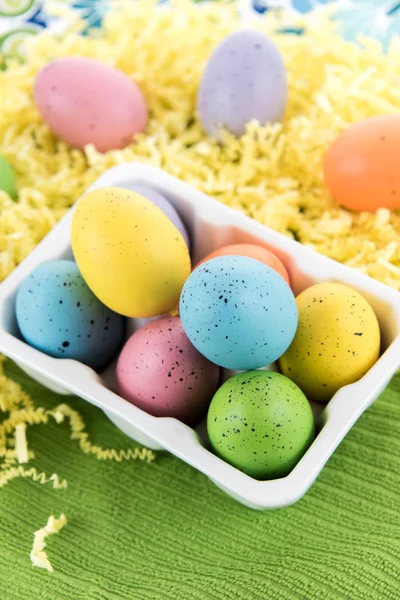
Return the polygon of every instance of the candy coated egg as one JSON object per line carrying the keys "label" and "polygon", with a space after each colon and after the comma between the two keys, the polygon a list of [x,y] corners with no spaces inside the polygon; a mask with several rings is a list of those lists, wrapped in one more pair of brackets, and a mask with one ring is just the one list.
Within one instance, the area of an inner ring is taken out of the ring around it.
{"label": "candy coated egg", "polygon": [[221,127],[240,137],[245,131],[246,124],[254,119],[263,125],[281,120],[285,110],[287,94],[287,87],[285,67],[280,52],[272,41],[263,33],[252,30],[242,30],[232,34],[219,44],[213,52],[204,71],[198,93],[197,104],[201,123],[210,136],[218,138]]}
{"label": "candy coated egg", "polygon": [[134,333],[126,343],[120,355],[117,366],[117,378],[120,395],[132,403],[155,416],[174,417],[188,423],[195,423],[206,411],[219,382],[219,368],[210,362],[195,349],[186,336],[179,317],[157,319],[149,323]]}
{"label": "candy coated egg", "polygon": [[222,256],[207,261],[194,270],[183,287],[180,302],[180,315],[185,332],[194,346],[211,361],[225,368],[241,370],[249,370],[261,367],[273,362],[286,351],[294,336],[297,325],[297,308],[294,296],[289,286],[276,271],[257,260],[242,256]]}
{"label": "candy coated egg", "polygon": [[179,214],[173,205],[160,193],[146,186],[136,184],[134,185],[124,185],[123,187],[132,191],[148,199],[164,213],[180,232],[188,248],[190,247],[189,237],[188,232]]}
{"label": "candy coated egg", "polygon": [[184,283],[190,272],[190,257],[183,237],[161,210],[145,198],[129,190],[120,188],[102,188],[85,194],[79,201],[73,217],[71,235],[71,242],[74,255],[84,279],[95,294],[106,306],[123,315],[135,318],[142,318],[156,316],[167,312],[176,307]]}
{"label": "candy coated egg", "polygon": [[207,430],[212,447],[219,456],[248,475],[257,479],[273,479],[287,475],[301,458],[313,440],[314,434],[314,421],[311,406],[302,391],[289,379],[278,373],[267,371],[251,371],[236,375],[224,383],[215,394],[210,405],[207,418]]}
{"label": "candy coated egg", "polygon": [[12,168],[8,162],[5,158],[0,156],[0,190],[6,192],[10,198],[15,199],[17,195],[16,187],[15,174]]}
{"label": "candy coated egg", "polygon": [[339,136],[328,149],[324,162],[324,174],[325,182],[333,198],[340,204],[349,209],[359,211],[374,211],[382,207],[390,209],[400,208],[400,172],[398,164],[398,150],[400,143],[400,114],[378,116],[363,120],[352,125]]}
{"label": "candy coated egg", "polygon": [[304,291],[296,298],[299,314],[299,322],[297,332],[291,345],[287,351],[280,359],[279,364],[282,372],[296,383],[310,399],[323,402],[329,401],[338,389],[359,380],[373,365],[379,357],[380,349],[380,329],[375,313],[365,298],[355,290],[343,284],[327,282],[314,285]]}
{"label": "candy coated egg", "polygon": [[100,369],[113,359],[122,346],[126,319],[110,310],[99,301],[87,286],[81,275],[75,262],[67,260],[54,260],[40,265],[23,281],[18,290],[16,301],[16,315],[19,328],[23,338],[30,345],[55,358],[75,359],[95,369]]}
{"label": "candy coated egg", "polygon": [[147,122],[147,107],[142,94],[136,83],[118,69],[89,58],[77,57],[66,57],[51,62],[38,73],[34,86],[34,97],[35,103],[42,117],[52,132],[62,140],[81,150],[88,144],[93,144],[100,152],[126,147],[132,140],[132,136],[145,130]]}
{"label": "candy coated egg", "polygon": [[282,276],[290,286],[290,282],[288,273],[282,262],[277,256],[267,249],[261,246],[253,244],[242,243],[240,244],[234,244],[227,246],[225,246],[211,253],[201,261],[199,262],[197,266],[213,258],[230,255],[242,256],[246,256],[250,258],[253,258],[262,262],[273,269]]}

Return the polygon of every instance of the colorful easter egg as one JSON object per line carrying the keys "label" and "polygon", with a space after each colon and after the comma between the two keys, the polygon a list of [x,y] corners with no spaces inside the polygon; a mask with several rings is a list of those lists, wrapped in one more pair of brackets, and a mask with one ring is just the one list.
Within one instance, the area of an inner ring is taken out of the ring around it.
{"label": "colorful easter egg", "polygon": [[117,368],[117,377],[120,394],[127,400],[153,415],[165,417],[173,417],[188,423],[195,423],[206,411],[219,383],[219,368],[199,353],[189,341],[178,317],[156,319],[134,333],[126,343],[119,357]]}
{"label": "colorful easter egg", "polygon": [[240,136],[245,132],[246,124],[252,120],[256,120],[263,125],[281,120],[285,111],[287,95],[287,86],[285,66],[281,54],[269,37],[258,31],[248,29],[234,32],[215,48],[205,68],[200,85],[197,100],[197,106],[201,122],[208,135],[219,138],[221,128],[226,129],[235,135]]}
{"label": "colorful easter egg", "polygon": [[221,256],[207,261],[193,271],[183,287],[180,303],[180,315],[184,329],[193,345],[208,359],[225,368],[243,370],[249,370],[261,367],[273,362],[283,354],[290,344],[295,334],[297,325],[297,308],[294,296],[286,281],[273,269],[255,259],[242,256]]}
{"label": "colorful easter egg", "polygon": [[62,140],[81,150],[88,144],[93,144],[99,152],[126,147],[132,140],[134,135],[143,132],[147,123],[147,108],[143,95],[134,81],[117,69],[93,59],[80,57],[65,57],[51,62],[38,73],[34,86],[34,100],[43,119],[54,134]]}
{"label": "colorful easter egg", "polygon": [[313,285],[302,292],[296,299],[299,315],[298,329],[292,343],[284,355],[280,358],[279,363],[282,373],[294,381],[303,391],[309,399],[326,402],[343,386],[353,383],[361,378],[373,365],[378,360],[380,351],[380,331],[377,318],[372,308],[365,298],[355,290],[341,283],[327,282]]}
{"label": "colorful easter egg", "polygon": [[349,209],[359,211],[374,211],[382,207],[390,209],[400,208],[400,172],[398,166],[398,150],[400,143],[400,114],[395,114],[377,116],[363,120],[354,124],[344,131],[333,143],[329,148],[324,159],[324,174],[325,182],[333,198],[340,204]]}
{"label": "colorful easter egg", "polygon": [[191,265],[187,246],[181,234],[160,209],[147,199],[131,191],[121,188],[102,188],[85,194],[79,201],[73,217],[71,233],[71,242],[74,255],[84,279],[95,294],[104,304],[116,312],[129,317],[140,318],[157,316],[174,309],[177,305],[184,282],[190,273]]}
{"label": "colorful easter egg", "polygon": [[207,420],[207,430],[213,449],[223,459],[252,477],[259,479],[271,479],[285,476],[292,470],[312,442],[314,435],[314,422],[312,409],[306,397],[297,385],[279,373],[267,371],[251,371],[236,375],[224,383],[216,393],[209,408]]}
{"label": "colorful easter egg", "polygon": [[32,271],[19,287],[16,300],[16,313],[18,325],[24,340],[30,345],[55,358],[67,358],[77,360],[96,369],[104,368],[114,357],[122,345],[125,326],[125,319],[109,309],[98,300],[86,284],[75,262],[67,260],[54,260],[42,264]]}

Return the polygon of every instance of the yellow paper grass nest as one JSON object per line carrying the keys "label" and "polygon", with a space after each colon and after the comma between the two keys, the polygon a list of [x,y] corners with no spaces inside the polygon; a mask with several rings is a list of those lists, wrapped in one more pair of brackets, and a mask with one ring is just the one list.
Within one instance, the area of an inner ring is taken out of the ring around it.
{"label": "yellow paper grass nest", "polygon": [[[225,36],[241,26],[235,6],[217,4],[193,5],[186,1],[175,2],[174,10],[155,8],[153,1],[128,2],[107,16],[103,30],[94,37],[81,37],[73,31],[60,38],[44,33],[36,39],[25,64],[15,64],[0,74],[0,134],[2,152],[16,170],[19,193],[18,203],[14,203],[4,194],[0,194],[0,279],[5,278],[50,229],[94,179],[111,166],[128,161],[142,161],[162,168],[225,203],[333,258],[362,271],[400,290],[400,214],[383,209],[374,214],[348,212],[337,205],[324,188],[321,171],[321,160],[327,147],[340,131],[359,119],[377,114],[398,112],[400,105],[400,48],[393,46],[385,56],[376,42],[365,42],[364,47],[344,41],[334,33],[327,17],[311,25],[304,36],[273,35],[284,57],[289,78],[289,104],[283,124],[261,127],[255,123],[249,125],[247,134],[238,140],[227,137],[222,147],[207,138],[196,118],[195,99],[201,75],[212,50]],[[84,55],[115,65],[135,80],[143,91],[149,105],[151,117],[147,132],[125,149],[101,154],[89,146],[84,154],[57,140],[41,120],[32,100],[32,86],[36,73],[53,57]],[[255,27],[270,33],[275,25],[268,17],[256,21]]]}

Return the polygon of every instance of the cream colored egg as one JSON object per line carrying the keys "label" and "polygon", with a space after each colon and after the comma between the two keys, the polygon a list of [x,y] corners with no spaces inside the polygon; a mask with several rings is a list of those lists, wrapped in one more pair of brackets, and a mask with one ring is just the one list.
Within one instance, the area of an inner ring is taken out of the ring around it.
{"label": "cream colored egg", "polygon": [[327,282],[314,285],[304,291],[296,298],[299,314],[299,324],[294,340],[279,362],[282,373],[291,379],[299,386],[309,399],[325,402],[329,401],[338,389],[360,379],[373,365],[379,357],[380,349],[380,330],[376,316],[371,306],[357,291],[343,284]]}

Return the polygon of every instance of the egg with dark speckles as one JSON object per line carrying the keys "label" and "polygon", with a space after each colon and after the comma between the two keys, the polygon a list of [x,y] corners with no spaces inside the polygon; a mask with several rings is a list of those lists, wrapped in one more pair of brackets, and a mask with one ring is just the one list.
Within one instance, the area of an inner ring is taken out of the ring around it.
{"label": "egg with dark speckles", "polygon": [[117,378],[120,395],[137,406],[155,416],[176,418],[191,424],[195,423],[206,411],[218,385],[220,374],[219,367],[211,363],[195,349],[186,336],[179,317],[157,319],[149,323],[134,333],[126,343],[120,355],[117,366]]}
{"label": "egg with dark speckles", "polygon": [[95,294],[106,306],[123,315],[134,318],[144,318],[157,316],[169,312],[177,306],[183,285],[191,270],[191,264],[188,248],[180,232],[158,207],[149,200],[138,194],[127,189],[112,187],[103,188],[86,193],[79,201],[73,217],[71,233],[71,242],[74,255],[84,279]]}
{"label": "egg with dark speckles", "polygon": [[75,262],[67,260],[54,260],[42,264],[29,274],[19,287],[16,299],[16,315],[19,328],[23,338],[28,344],[55,358],[75,359],[95,369],[100,369],[106,366],[119,351],[122,346],[125,326],[125,319],[103,305],[93,294],[83,279]]}
{"label": "egg with dark speckles", "polygon": [[299,323],[296,335],[290,347],[280,360],[279,364],[282,372],[296,382],[309,399],[326,402],[343,386],[356,382],[370,369],[379,358],[380,348],[380,331],[377,318],[371,306],[363,296],[351,287],[338,283],[328,282],[314,285],[302,292],[296,299],[299,312]]}
{"label": "egg with dark speckles", "polygon": [[210,441],[215,452],[227,462],[256,479],[272,479],[285,476],[292,470],[308,448],[314,437],[314,420],[311,406],[302,391],[289,379],[278,373],[267,371],[252,371],[239,374],[226,381],[216,393],[210,405],[207,420],[207,428]]}
{"label": "egg with dark speckles", "polygon": [[285,66],[281,54],[271,39],[261,32],[253,30],[242,30],[231,34],[215,48],[206,66],[198,92],[197,105],[201,123],[210,136],[218,138],[222,127],[235,135],[239,136],[245,133],[246,124],[252,120],[256,120],[263,125],[280,121],[285,111],[287,95],[287,86]]}
{"label": "egg with dark speckles", "polygon": [[206,357],[217,364],[228,369],[249,370],[262,367],[275,361],[283,354],[292,341],[296,331],[298,316],[295,298],[288,284],[275,270],[261,262],[249,257],[228,255],[214,258],[202,264],[193,271],[183,287],[180,302],[180,314],[185,331],[193,345]]}
{"label": "egg with dark speckles", "polygon": [[103,152],[124,147],[131,143],[134,135],[143,132],[147,123],[147,108],[143,95],[134,81],[121,71],[112,66],[90,58],[82,57],[63,57],[49,63],[36,76],[34,87],[34,97],[35,103],[43,119],[54,134],[61,139],[76,148],[82,149],[88,144],[94,144],[98,151]]}

